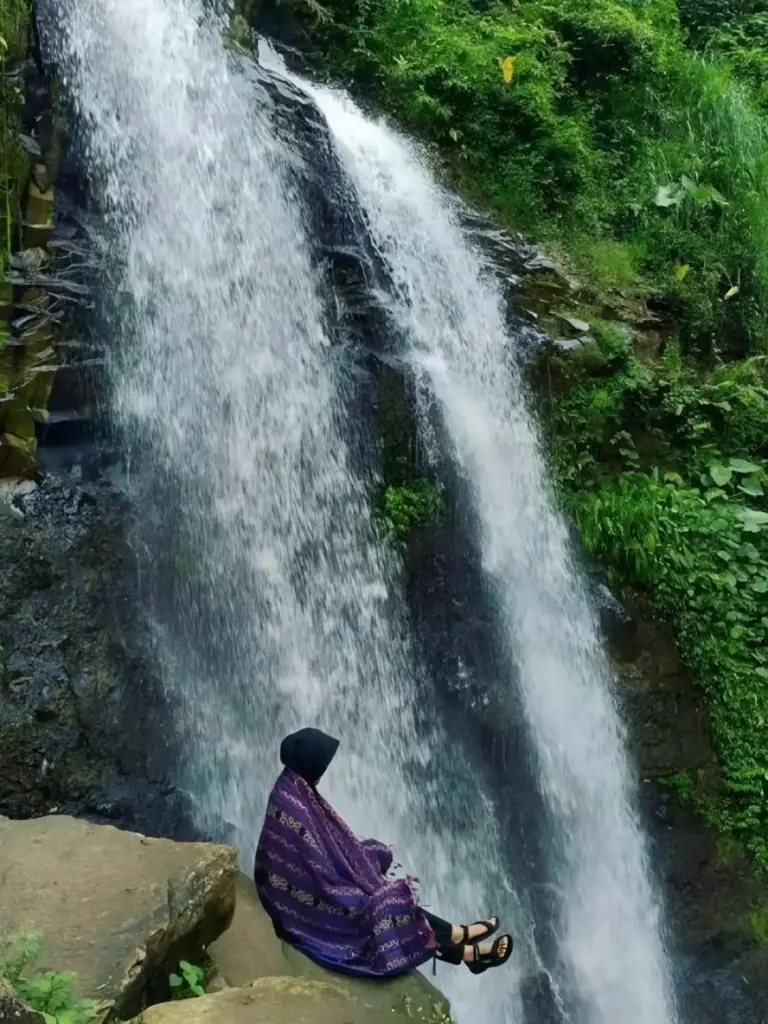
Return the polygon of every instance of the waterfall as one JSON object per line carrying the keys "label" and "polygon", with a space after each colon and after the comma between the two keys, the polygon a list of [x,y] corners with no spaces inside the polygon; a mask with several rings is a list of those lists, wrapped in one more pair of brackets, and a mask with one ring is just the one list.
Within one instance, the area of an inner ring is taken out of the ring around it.
{"label": "waterfall", "polygon": [[[500,912],[517,936],[527,930],[505,864],[492,802],[457,743],[449,743],[429,696],[392,580],[393,566],[371,518],[370,480],[355,465],[355,426],[347,413],[353,382],[348,360],[330,341],[318,267],[311,261],[305,202],[296,183],[302,157],[276,129],[269,97],[221,43],[221,26],[199,0],[40,0],[44,34],[75,111],[80,145],[98,211],[93,236],[107,270],[99,328],[108,334],[112,353],[110,415],[125,452],[130,490],[142,523],[140,543],[158,649],[182,757],[181,780],[195,800],[202,829],[235,839],[249,872],[282,734],[300,725],[317,724],[342,737],[342,748],[322,787],[359,833],[390,841],[405,866],[422,880],[424,900],[439,913],[462,921]],[[521,1019],[519,982],[528,965],[522,949],[507,967],[478,979],[461,969],[439,975],[459,1020],[501,1024]]]}
{"label": "waterfall", "polygon": [[[612,695],[612,680],[585,587],[573,563],[565,522],[555,510],[515,351],[515,339],[506,331],[499,295],[459,229],[457,205],[433,183],[421,154],[381,123],[367,118],[343,95],[302,83],[325,115],[368,218],[373,238],[389,267],[394,283],[389,305],[407,341],[407,353],[417,375],[425,376],[438,399],[460,469],[471,486],[481,527],[484,569],[497,594],[501,621],[508,640],[537,767],[538,782],[552,816],[548,855],[561,909],[557,929],[561,992],[567,993],[568,1020],[586,1024],[670,1024],[677,1019],[663,942],[659,903],[651,881],[643,834],[636,814],[622,726]],[[270,53],[264,48],[261,62],[270,63]]]}

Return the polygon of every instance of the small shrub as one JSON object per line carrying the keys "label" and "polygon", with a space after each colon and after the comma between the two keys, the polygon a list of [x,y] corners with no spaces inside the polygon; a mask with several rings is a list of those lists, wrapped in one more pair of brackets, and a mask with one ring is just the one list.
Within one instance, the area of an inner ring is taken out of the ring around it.
{"label": "small shrub", "polygon": [[406,545],[414,531],[438,519],[442,510],[443,504],[439,487],[434,481],[426,479],[417,479],[406,485],[386,487],[383,499],[383,513],[385,525],[391,539],[398,545]]}
{"label": "small shrub", "polygon": [[26,977],[24,973],[42,954],[41,933],[33,932],[25,935],[0,938],[0,976],[9,982],[18,996],[33,1009],[42,1014],[46,1024],[88,1024],[97,1014],[100,1005],[91,1000],[78,998],[74,993],[76,973],[48,971]]}
{"label": "small shrub", "polygon": [[179,962],[179,973],[171,973],[169,977],[169,985],[173,999],[183,999],[193,997],[199,997],[205,995],[204,982],[206,969],[183,960]]}

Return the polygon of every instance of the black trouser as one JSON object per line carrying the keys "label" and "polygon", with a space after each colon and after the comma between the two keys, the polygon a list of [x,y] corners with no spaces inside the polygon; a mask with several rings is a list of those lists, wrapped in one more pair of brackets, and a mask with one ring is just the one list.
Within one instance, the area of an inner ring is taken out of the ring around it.
{"label": "black trouser", "polygon": [[435,957],[441,960],[453,964],[460,964],[463,960],[463,943],[454,943],[452,938],[453,928],[450,923],[430,913],[422,908],[422,912],[436,937],[439,947]]}

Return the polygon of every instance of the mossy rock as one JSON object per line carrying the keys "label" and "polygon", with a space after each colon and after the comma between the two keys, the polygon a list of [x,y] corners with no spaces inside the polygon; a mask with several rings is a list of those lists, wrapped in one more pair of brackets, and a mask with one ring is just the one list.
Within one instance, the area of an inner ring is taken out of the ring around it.
{"label": "mossy rock", "polygon": [[[361,1018],[367,1024],[386,1019],[393,1024],[418,1018],[408,1017],[408,1007],[414,1013],[421,1009],[425,1020],[437,1004],[449,1009],[446,998],[418,970],[394,979],[363,979],[332,973],[315,964],[298,951],[276,937],[270,920],[259,901],[255,885],[246,875],[240,873],[237,878],[235,915],[229,929],[210,947],[209,952],[221,975],[230,986],[243,987],[259,979],[278,976],[300,978],[316,983],[326,983],[346,994],[351,1000],[368,1008],[369,1016]],[[344,1018],[336,1018],[335,1024]]]}
{"label": "mossy rock", "polygon": [[396,1014],[385,1005],[356,999],[339,985],[304,978],[276,977],[262,979],[247,987],[227,989],[212,995],[152,1006],[135,1020],[134,1024],[249,1024],[381,1024],[406,1024],[413,1020],[406,1009]]}

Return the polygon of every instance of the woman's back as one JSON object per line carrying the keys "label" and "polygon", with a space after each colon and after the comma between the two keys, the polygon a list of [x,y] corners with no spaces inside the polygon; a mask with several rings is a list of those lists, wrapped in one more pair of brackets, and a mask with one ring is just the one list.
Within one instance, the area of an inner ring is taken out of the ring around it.
{"label": "woman's back", "polygon": [[388,848],[375,840],[360,840],[315,788],[336,753],[339,742],[314,729],[305,729],[286,738],[281,746],[281,759],[285,767],[272,790],[256,855],[255,878],[262,902],[280,935],[322,965],[345,973],[386,977],[413,969],[431,959],[437,948],[435,936],[417,905],[409,880],[387,878],[393,858]]}

